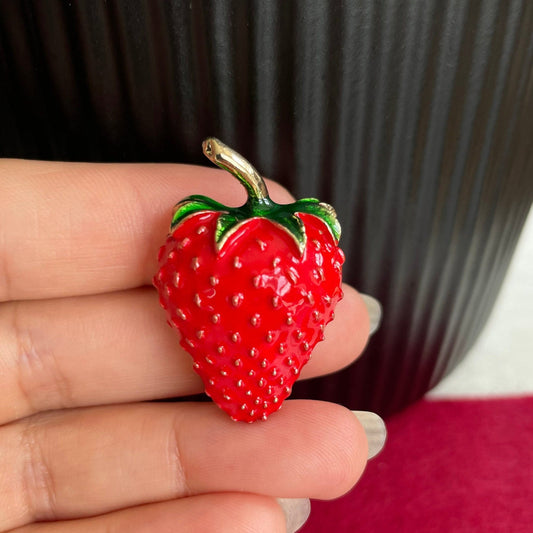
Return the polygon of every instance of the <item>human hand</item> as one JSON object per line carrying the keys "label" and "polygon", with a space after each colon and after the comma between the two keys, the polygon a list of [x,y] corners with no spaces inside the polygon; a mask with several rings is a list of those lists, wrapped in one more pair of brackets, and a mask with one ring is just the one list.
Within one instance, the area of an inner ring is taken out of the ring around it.
{"label": "human hand", "polygon": [[[201,379],[193,372],[189,355],[183,351],[174,332],[167,326],[155,290],[148,285],[156,269],[157,250],[164,238],[173,203],[187,195],[204,193],[233,206],[244,202],[244,191],[226,172],[183,165],[105,165],[7,160],[0,162],[0,391],[0,530],[33,533],[122,531],[239,532],[285,532],[285,516],[276,498],[335,498],[353,487],[365,466],[368,448],[363,427],[348,409],[324,402],[290,400],[265,423],[243,424],[234,422],[212,403],[155,403],[147,401],[187,395],[202,391]],[[317,345],[312,359],[302,372],[302,379],[328,373],[349,364],[362,350],[368,338],[369,321],[363,300],[352,288],[344,286],[345,297],[338,305],[335,319],[326,329],[326,341]],[[287,192],[270,182],[272,198],[283,203],[291,200]]]}

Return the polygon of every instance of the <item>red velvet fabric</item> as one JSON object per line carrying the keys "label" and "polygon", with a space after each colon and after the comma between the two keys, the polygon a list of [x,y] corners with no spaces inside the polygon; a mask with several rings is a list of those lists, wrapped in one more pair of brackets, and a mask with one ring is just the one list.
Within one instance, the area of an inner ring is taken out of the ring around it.
{"label": "red velvet fabric", "polygon": [[388,420],[388,440],[382,453],[370,462],[358,485],[348,494],[333,502],[312,501],[312,515],[301,533],[508,533],[533,533],[533,397],[526,398],[470,401],[422,401]]}

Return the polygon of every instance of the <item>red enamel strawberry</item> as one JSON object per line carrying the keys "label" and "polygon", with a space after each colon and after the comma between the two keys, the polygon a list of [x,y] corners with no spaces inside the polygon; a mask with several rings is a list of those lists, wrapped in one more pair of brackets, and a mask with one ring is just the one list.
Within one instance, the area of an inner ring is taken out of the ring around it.
{"label": "red enamel strawberry", "polygon": [[314,199],[303,199],[289,205],[277,205],[269,197],[263,180],[247,161],[215,138],[204,141],[203,148],[208,159],[237,176],[248,192],[248,201],[240,208],[229,208],[203,196],[191,196],[177,204],[167,240],[159,253],[159,270],[154,279],[162,307],[166,310],[169,324],[181,333],[181,345],[192,355],[194,368],[204,382],[206,393],[235,420],[251,422],[262,419],[280,408],[317,342],[323,339],[325,325],[332,320],[335,306],[341,298],[341,266],[345,257],[337,244],[341,232],[333,208]]}

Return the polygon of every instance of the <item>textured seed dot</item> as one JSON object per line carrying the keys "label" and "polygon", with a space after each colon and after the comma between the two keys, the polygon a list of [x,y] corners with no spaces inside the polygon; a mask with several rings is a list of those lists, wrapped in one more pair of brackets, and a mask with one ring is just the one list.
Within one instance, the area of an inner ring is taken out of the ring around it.
{"label": "textured seed dot", "polygon": [[174,275],[173,283],[176,288],[178,288],[180,283],[180,273],[178,272],[177,271]]}
{"label": "textured seed dot", "polygon": [[263,408],[266,409],[268,408],[268,402],[264,402],[263,404]]}
{"label": "textured seed dot", "polygon": [[255,410],[252,409],[249,413],[249,415],[253,417],[255,414]]}
{"label": "textured seed dot", "polygon": [[168,298],[169,296],[170,298],[171,293],[171,289],[169,285],[166,285],[165,288],[165,292]]}
{"label": "textured seed dot", "polygon": [[255,327],[259,326],[260,322],[260,318],[261,318],[259,314],[256,314],[251,317],[250,321],[252,325],[253,326]]}
{"label": "textured seed dot", "polygon": [[273,403],[277,403],[279,402],[279,398],[276,396],[275,395],[272,399]]}
{"label": "textured seed dot", "polygon": [[267,394],[269,395],[273,394],[273,390],[271,386],[269,386],[267,390]]}
{"label": "textured seed dot", "polygon": [[279,380],[279,384],[282,385],[284,384],[284,379],[282,376]]}
{"label": "textured seed dot", "polygon": [[309,349],[309,345],[307,341],[305,341],[302,343],[302,347],[303,351],[308,351]]}
{"label": "textured seed dot", "polygon": [[200,364],[196,362],[193,364],[193,366],[195,369],[199,369],[200,368]]}
{"label": "textured seed dot", "polygon": [[261,276],[257,275],[252,278],[252,283],[255,288],[257,288],[260,286],[261,280]]}
{"label": "textured seed dot", "polygon": [[281,354],[283,354],[285,351],[285,346],[284,344],[280,344],[278,348],[278,352]]}
{"label": "textured seed dot", "polygon": [[263,413],[262,416],[262,420],[265,421],[268,419],[268,415],[265,413]]}
{"label": "textured seed dot", "polygon": [[261,363],[261,367],[264,368],[266,368],[268,364],[268,363],[267,359],[263,359]]}
{"label": "textured seed dot", "polygon": [[197,232],[198,236],[199,235],[203,234],[207,232],[207,230],[206,226],[203,226],[203,225],[199,227],[196,232]]}
{"label": "textured seed dot", "polygon": [[296,270],[292,267],[288,270],[287,275],[288,277],[293,284],[296,284],[299,280],[299,276]]}
{"label": "textured seed dot", "polygon": [[260,387],[264,387],[266,383],[265,379],[263,378],[261,378],[258,382],[258,386]]}
{"label": "textured seed dot", "polygon": [[330,305],[331,303],[331,297],[328,295],[324,295],[322,298],[324,302],[326,305]]}
{"label": "textured seed dot", "polygon": [[279,300],[280,302],[279,296],[274,296],[272,299],[272,305],[275,309],[276,308],[279,306]]}
{"label": "textured seed dot", "polygon": [[243,301],[244,297],[242,293],[237,293],[232,296],[231,301],[233,307],[239,307]]}
{"label": "textured seed dot", "polygon": [[267,342],[270,343],[273,341],[273,333],[270,331],[269,331],[266,336],[266,338],[265,336]]}
{"label": "textured seed dot", "polygon": [[319,312],[316,310],[314,310],[312,314],[314,320],[317,321],[319,318]]}
{"label": "textured seed dot", "polygon": [[265,242],[259,239],[256,239],[256,243],[257,243],[261,251],[265,251],[267,246]]}
{"label": "textured seed dot", "polygon": [[182,320],[184,320],[184,322],[187,318],[185,314],[182,310],[178,308],[176,311],[177,316]]}
{"label": "textured seed dot", "polygon": [[213,360],[208,356],[206,356],[205,359],[207,363],[211,365],[213,364]]}
{"label": "textured seed dot", "polygon": [[298,329],[295,335],[297,340],[301,340],[303,338],[304,334],[299,330]]}
{"label": "textured seed dot", "polygon": [[241,359],[237,359],[234,361],[234,365],[237,367],[241,366],[242,364],[242,363]]}
{"label": "textured seed dot", "polygon": [[289,315],[286,320],[286,324],[290,326],[291,325],[294,323],[293,317]]}
{"label": "textured seed dot", "polygon": [[291,388],[287,386],[284,388],[284,392],[287,394],[290,394],[291,392]]}
{"label": "textured seed dot", "polygon": [[279,257],[275,257],[272,262],[272,266],[275,268],[280,264],[281,260]]}
{"label": "textured seed dot", "polygon": [[294,360],[290,357],[288,357],[285,361],[288,366],[292,366],[294,364]]}
{"label": "textured seed dot", "polygon": [[261,401],[261,398],[260,397],[256,397],[255,401],[253,402],[257,405],[259,405]]}
{"label": "textured seed dot", "polygon": [[237,343],[239,343],[241,338],[239,333],[237,332],[236,332],[232,334],[231,338],[232,342]]}
{"label": "textured seed dot", "polygon": [[312,241],[316,251],[319,251],[321,248],[321,243],[317,240],[315,239]]}
{"label": "textured seed dot", "polygon": [[333,266],[335,271],[339,272],[341,269],[341,265],[339,261],[335,261]]}
{"label": "textured seed dot", "polygon": [[314,305],[315,301],[312,292],[308,292],[306,296],[308,301],[311,305]]}
{"label": "textured seed dot", "polygon": [[273,377],[274,376],[275,377],[277,375],[278,371],[276,368],[273,368],[271,373]]}
{"label": "textured seed dot", "polygon": [[245,403],[241,405],[241,410],[245,410],[247,409],[247,405]]}
{"label": "textured seed dot", "polygon": [[192,348],[196,347],[195,346],[195,345],[191,340],[187,338],[188,339],[185,339],[186,344]]}
{"label": "textured seed dot", "polygon": [[237,387],[242,388],[244,385],[244,381],[241,379],[237,381]]}
{"label": "textured seed dot", "polygon": [[214,286],[218,285],[219,281],[218,277],[214,276],[211,276],[209,279],[209,281],[210,285],[214,287]]}
{"label": "textured seed dot", "polygon": [[222,376],[227,376],[228,374],[228,372],[224,370],[221,370],[220,373]]}
{"label": "textured seed dot", "polygon": [[254,347],[250,349],[249,355],[252,357],[256,357],[258,354],[259,353],[257,348]]}
{"label": "textured seed dot", "polygon": [[187,237],[185,237],[178,245],[178,247],[180,250],[185,248],[191,243],[191,239]]}
{"label": "textured seed dot", "polygon": [[211,386],[214,386],[215,382],[212,378],[211,380],[210,378],[209,383]]}
{"label": "textured seed dot", "polygon": [[200,264],[199,259],[198,257],[194,257],[191,261],[191,268],[195,271],[199,268]]}
{"label": "textured seed dot", "polygon": [[205,336],[205,330],[198,330],[196,333],[196,337],[199,339],[203,339]]}
{"label": "textured seed dot", "polygon": [[197,307],[201,307],[201,300],[200,295],[196,293],[194,296],[194,303],[195,303]]}
{"label": "textured seed dot", "polygon": [[232,399],[231,398],[229,395],[225,394],[224,396],[223,394],[223,398],[228,401]]}
{"label": "textured seed dot", "polygon": [[251,396],[252,395],[252,391],[250,390],[249,389],[246,393],[247,396]]}
{"label": "textured seed dot", "polygon": [[220,319],[220,314],[213,314],[211,317],[211,321],[215,324],[219,323]]}
{"label": "textured seed dot", "polygon": [[217,352],[221,354],[224,354],[225,352],[225,347],[223,345],[219,345],[217,348]]}
{"label": "textured seed dot", "polygon": [[253,369],[249,371],[248,374],[249,376],[253,377],[255,375],[255,371]]}
{"label": "textured seed dot", "polygon": [[292,369],[291,369],[293,374],[297,375],[299,372],[298,368],[296,367],[292,367]]}

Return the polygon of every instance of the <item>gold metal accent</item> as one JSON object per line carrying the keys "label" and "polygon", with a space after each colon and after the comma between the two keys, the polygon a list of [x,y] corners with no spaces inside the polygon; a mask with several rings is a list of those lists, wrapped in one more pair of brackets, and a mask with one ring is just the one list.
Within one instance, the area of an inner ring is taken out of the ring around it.
{"label": "gold metal accent", "polygon": [[213,163],[236,176],[247,189],[250,189],[257,198],[268,198],[268,193],[265,184],[263,180],[257,171],[247,160],[234,150],[229,147],[216,138],[212,137],[206,139],[202,144],[203,153]]}

